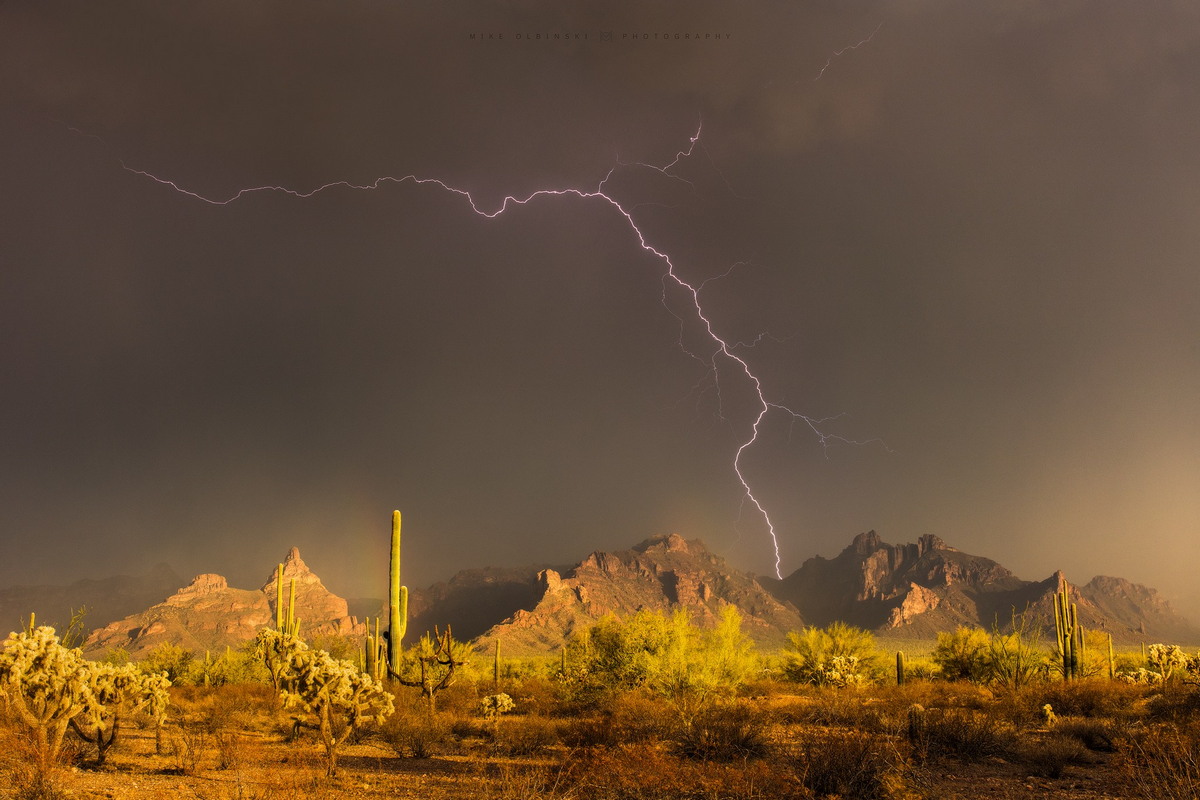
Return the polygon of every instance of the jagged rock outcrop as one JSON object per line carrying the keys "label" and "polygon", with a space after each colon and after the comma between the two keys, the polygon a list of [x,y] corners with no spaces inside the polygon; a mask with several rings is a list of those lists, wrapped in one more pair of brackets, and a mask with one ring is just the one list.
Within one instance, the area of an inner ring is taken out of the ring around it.
{"label": "jagged rock outcrop", "polygon": [[763,645],[778,646],[787,632],[803,626],[795,609],[773,598],[752,576],[727,565],[723,559],[707,550],[703,543],[673,534],[651,538],[626,551],[594,552],[570,570],[542,569],[535,574],[536,601],[516,610],[477,639],[477,647],[485,650],[496,637],[502,639],[507,652],[545,651],[560,648],[566,637],[579,626],[590,624],[610,612],[622,617],[644,609],[668,612],[686,608],[696,625],[713,626],[725,606],[736,606],[743,617],[743,631]]}
{"label": "jagged rock outcrop", "polygon": [[[254,637],[261,628],[274,625],[277,574],[274,570],[259,591],[230,588],[225,578],[215,574],[199,574],[189,584],[155,605],[93,631],[84,644],[85,652],[92,655],[123,648],[136,658],[165,642],[196,652],[240,645]],[[366,628],[349,615],[346,601],[330,592],[302,560],[297,549],[292,547],[283,563],[284,603],[288,602],[292,579],[296,586],[296,613],[305,636],[362,634]]]}
{"label": "jagged rock outcrop", "polygon": [[[812,558],[783,580],[762,579],[762,584],[782,600],[792,603],[809,623],[822,626],[837,619],[885,635],[929,637],[960,625],[1009,628],[1016,614],[1025,613],[1030,623],[1044,632],[1053,632],[1053,595],[1068,583],[1061,570],[1040,583],[1022,580],[991,559],[963,553],[933,535],[924,535],[914,544],[890,545],[872,531],[857,535],[849,546],[833,559]],[[1071,586],[1084,627],[1110,632],[1118,643],[1156,638],[1160,640],[1190,641],[1200,638],[1200,634],[1151,589],[1120,579],[1100,576],[1081,587]]]}

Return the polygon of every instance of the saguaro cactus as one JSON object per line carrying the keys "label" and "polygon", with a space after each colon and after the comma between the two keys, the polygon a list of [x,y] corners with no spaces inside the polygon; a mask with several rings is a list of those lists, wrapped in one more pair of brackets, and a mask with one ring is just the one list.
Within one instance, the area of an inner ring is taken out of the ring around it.
{"label": "saguaro cactus", "polygon": [[904,685],[906,680],[905,658],[903,651],[896,651],[896,675],[897,685]]}
{"label": "saguaro cactus", "polygon": [[296,583],[295,578],[291,578],[290,585],[289,600],[286,608],[283,599],[283,586],[284,566],[281,562],[277,566],[276,589],[276,630],[281,633],[285,633],[298,637],[299,622],[295,614],[295,601]]}
{"label": "saguaro cactus", "polygon": [[392,516],[392,528],[389,573],[389,619],[387,652],[388,672],[394,677],[399,668],[401,647],[401,641],[406,631],[408,600],[408,588],[400,584],[401,556],[401,512],[395,509]]}
{"label": "saguaro cactus", "polygon": [[1069,600],[1070,586],[1064,581],[1062,591],[1056,593],[1054,602],[1056,631],[1058,650],[1062,660],[1062,670],[1065,681],[1079,676],[1084,646],[1083,626],[1078,622],[1077,606]]}

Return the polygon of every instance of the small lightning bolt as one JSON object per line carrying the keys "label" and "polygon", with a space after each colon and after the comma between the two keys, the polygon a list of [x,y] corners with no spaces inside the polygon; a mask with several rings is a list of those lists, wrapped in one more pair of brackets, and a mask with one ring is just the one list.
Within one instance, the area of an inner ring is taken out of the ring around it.
{"label": "small lightning bolt", "polygon": [[[720,335],[705,311],[701,301],[701,291],[708,282],[724,277],[743,263],[734,264],[722,275],[694,284],[682,278],[669,254],[651,244],[633,216],[634,206],[627,206],[606,191],[606,185],[620,167],[639,167],[653,170],[674,179],[684,180],[671,171],[684,160],[691,157],[699,145],[702,126],[698,125],[686,148],[677,152],[672,160],[664,165],[616,162],[594,189],[569,188],[536,190],[525,196],[508,195],[494,208],[482,208],[469,191],[452,186],[437,178],[419,177],[413,174],[400,177],[384,176],[364,185],[344,180],[330,182],[305,191],[272,185],[244,188],[224,198],[214,198],[186,188],[176,182],[120,162],[125,171],[144,177],[184,195],[212,205],[225,206],[256,193],[280,193],[303,199],[337,188],[356,190],[376,190],[387,184],[431,185],[464,198],[476,214],[492,220],[514,206],[523,206],[543,197],[566,197],[603,202],[624,219],[640,248],[663,264],[664,306],[668,287],[673,284],[687,298],[691,312],[703,328],[713,348],[705,359],[687,350],[680,337],[681,348],[706,366],[715,381],[720,366],[731,368],[749,382],[758,403],[748,436],[739,444],[733,459],[733,470],[743,490],[743,501],[752,504],[764,521],[773,545],[775,574],[782,579],[779,537],[772,518],[753,490],[743,470],[743,458],[757,441],[764,419],[773,411],[788,415],[793,423],[807,426],[824,449],[833,444],[864,444],[828,432],[824,426],[830,419],[815,419],[769,399],[761,380],[737,350],[751,347],[767,335],[762,333],[751,343],[729,341]],[[668,311],[683,323],[683,319],[668,307]]]}
{"label": "small lightning bolt", "polygon": [[851,50],[855,50],[871,41],[881,28],[883,23],[881,21],[872,32],[865,39],[836,51],[829,57],[814,80],[814,82],[820,79],[836,58]]}

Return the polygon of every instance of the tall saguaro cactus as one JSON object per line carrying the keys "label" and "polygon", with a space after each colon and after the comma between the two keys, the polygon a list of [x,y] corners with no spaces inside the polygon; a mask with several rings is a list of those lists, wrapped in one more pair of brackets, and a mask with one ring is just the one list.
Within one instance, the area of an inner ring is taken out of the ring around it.
{"label": "tall saguaro cactus", "polygon": [[295,599],[296,583],[295,578],[291,578],[289,600],[285,610],[283,598],[283,588],[284,566],[281,562],[277,565],[276,588],[276,631],[298,637],[299,621],[295,615]]}
{"label": "tall saguaro cactus", "polygon": [[394,676],[399,667],[401,647],[401,641],[407,628],[408,588],[400,584],[401,552],[401,512],[395,509],[392,516],[392,528],[389,573],[389,616],[388,639],[388,672]]}
{"label": "tall saguaro cactus", "polygon": [[1081,670],[1084,645],[1083,627],[1078,621],[1077,605],[1070,601],[1070,585],[1063,581],[1063,589],[1055,594],[1054,609],[1058,650],[1062,660],[1062,669],[1064,680],[1069,680],[1079,676]]}

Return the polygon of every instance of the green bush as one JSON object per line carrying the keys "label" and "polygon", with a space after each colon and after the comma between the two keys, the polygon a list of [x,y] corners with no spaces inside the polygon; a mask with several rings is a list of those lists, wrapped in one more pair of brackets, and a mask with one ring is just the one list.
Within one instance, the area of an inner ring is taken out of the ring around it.
{"label": "green bush", "polygon": [[953,632],[939,632],[937,636],[937,645],[930,659],[939,667],[943,678],[949,680],[965,680],[981,682],[987,679],[990,639],[987,633],[981,629],[960,626]]}
{"label": "green bush", "polygon": [[827,685],[842,686],[859,684],[877,676],[880,669],[880,663],[873,636],[870,632],[839,622],[835,622],[824,628],[809,627],[788,633],[784,653],[783,673],[789,680],[821,686]]}

